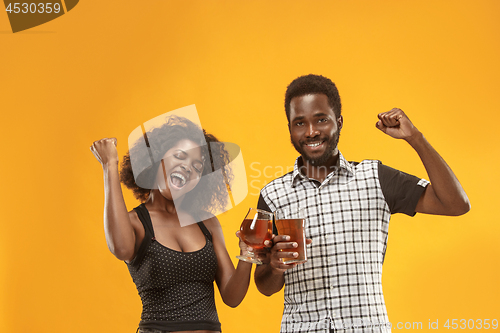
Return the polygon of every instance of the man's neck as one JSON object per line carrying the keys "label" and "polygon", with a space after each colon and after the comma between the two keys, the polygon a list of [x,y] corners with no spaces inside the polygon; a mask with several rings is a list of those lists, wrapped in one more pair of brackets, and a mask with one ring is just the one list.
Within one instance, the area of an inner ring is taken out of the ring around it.
{"label": "man's neck", "polygon": [[312,162],[301,157],[301,163],[299,163],[299,171],[310,179],[314,179],[322,183],[330,173],[336,169],[338,162],[339,156],[338,152],[334,155],[325,163],[321,164],[315,164]]}

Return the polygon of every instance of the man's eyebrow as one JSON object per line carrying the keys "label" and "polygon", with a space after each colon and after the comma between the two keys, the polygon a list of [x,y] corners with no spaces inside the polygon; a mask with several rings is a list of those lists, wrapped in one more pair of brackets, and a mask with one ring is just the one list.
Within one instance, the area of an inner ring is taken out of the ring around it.
{"label": "man's eyebrow", "polygon": [[298,116],[294,118],[293,117],[292,122],[301,120],[305,118],[304,116]]}
{"label": "man's eyebrow", "polygon": [[[320,111],[320,112],[315,113],[314,112],[313,117],[328,117],[329,115],[328,113]],[[305,119],[305,116],[298,116],[294,118],[293,117],[292,122],[299,121]]]}
{"label": "man's eyebrow", "polygon": [[323,112],[320,112],[316,113],[312,116],[317,117],[321,117],[328,116],[328,113]]}

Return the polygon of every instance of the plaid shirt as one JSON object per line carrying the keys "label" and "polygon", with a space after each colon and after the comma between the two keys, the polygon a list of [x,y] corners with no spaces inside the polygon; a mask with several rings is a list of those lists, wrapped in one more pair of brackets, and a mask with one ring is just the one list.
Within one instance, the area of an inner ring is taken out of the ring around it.
{"label": "plaid shirt", "polygon": [[[307,246],[308,261],[285,272],[285,301],[281,332],[328,332],[332,330],[346,332],[390,332],[389,324],[382,290],[382,267],[387,243],[389,222],[391,213],[402,212],[412,216],[417,202],[428,183],[424,180],[381,165],[379,161],[367,160],[357,163],[349,162],[339,153],[337,168],[321,184],[299,173],[298,164],[300,157],[296,160],[294,171],[272,181],[261,190],[260,207],[272,211],[285,207],[304,208],[306,217],[306,237],[312,239],[313,243]],[[385,168],[384,180],[379,178],[379,168]]]}

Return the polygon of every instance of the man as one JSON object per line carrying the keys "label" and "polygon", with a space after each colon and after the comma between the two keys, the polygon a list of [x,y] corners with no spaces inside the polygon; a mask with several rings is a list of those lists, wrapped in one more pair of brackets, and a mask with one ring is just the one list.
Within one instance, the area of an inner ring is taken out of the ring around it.
{"label": "man", "polygon": [[470,209],[469,200],[452,170],[401,110],[395,109],[378,115],[377,128],[393,138],[406,140],[419,155],[428,174],[430,182],[385,166],[378,161],[366,160],[359,163],[347,162],[336,146],[343,123],[340,98],[334,82],[322,76],[308,75],[296,79],[286,88],[285,107],[292,144],[301,155],[297,159],[293,171],[272,181],[261,190],[258,208],[274,212],[278,209],[300,207],[306,214],[306,236],[314,241],[308,248],[308,261],[303,264],[283,264],[282,258],[296,257],[297,253],[279,251],[297,247],[286,234],[274,237],[266,263],[255,268],[255,282],[260,292],[269,296],[285,287],[285,305],[280,332],[391,332],[382,292],[382,265],[385,254],[390,216],[395,213],[403,213],[412,216],[418,213],[445,215],[462,215]]}

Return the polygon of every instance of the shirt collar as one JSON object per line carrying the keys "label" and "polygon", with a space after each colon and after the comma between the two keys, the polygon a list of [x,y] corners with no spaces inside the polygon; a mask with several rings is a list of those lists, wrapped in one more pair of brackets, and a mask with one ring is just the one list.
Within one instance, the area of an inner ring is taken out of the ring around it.
{"label": "shirt collar", "polygon": [[[329,174],[325,180],[325,182],[330,182],[335,174],[341,175],[351,176],[355,173],[351,165],[344,157],[339,150],[339,157],[337,161],[337,164],[333,171]],[[292,176],[292,188],[301,180],[309,180],[309,178],[300,172],[300,166],[302,157],[300,156],[296,159]]]}

